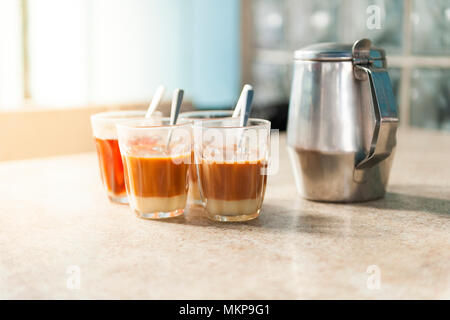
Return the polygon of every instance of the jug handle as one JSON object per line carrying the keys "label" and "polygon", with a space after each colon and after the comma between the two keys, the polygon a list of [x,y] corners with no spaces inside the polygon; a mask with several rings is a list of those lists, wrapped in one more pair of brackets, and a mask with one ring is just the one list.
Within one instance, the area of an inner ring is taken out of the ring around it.
{"label": "jug handle", "polygon": [[354,71],[355,77],[359,80],[369,80],[372,102],[374,108],[375,120],[376,120],[369,150],[365,155],[365,157],[357,163],[355,169],[364,169],[372,167],[388,157],[391,153],[396,144],[396,132],[398,124],[398,115],[391,83],[386,69],[380,68],[373,68],[369,65],[354,65]]}

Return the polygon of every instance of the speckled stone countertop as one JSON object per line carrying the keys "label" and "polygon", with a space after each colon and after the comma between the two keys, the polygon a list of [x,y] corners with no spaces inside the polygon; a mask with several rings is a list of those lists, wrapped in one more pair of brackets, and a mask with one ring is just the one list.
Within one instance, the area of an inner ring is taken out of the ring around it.
{"label": "speckled stone countertop", "polygon": [[137,219],[127,206],[108,203],[100,184],[96,157],[93,153],[61,157],[0,163],[0,298],[124,298],[177,299],[240,298],[261,299],[345,298],[369,299],[392,298],[450,298],[450,135],[423,131],[400,131],[397,151],[392,170],[388,194],[381,200],[356,204],[330,204],[310,202],[297,197],[294,182],[282,139],[280,173],[270,177],[261,217],[249,223],[231,224],[212,223],[202,217],[200,210],[191,209],[184,217],[169,221],[150,221]]}

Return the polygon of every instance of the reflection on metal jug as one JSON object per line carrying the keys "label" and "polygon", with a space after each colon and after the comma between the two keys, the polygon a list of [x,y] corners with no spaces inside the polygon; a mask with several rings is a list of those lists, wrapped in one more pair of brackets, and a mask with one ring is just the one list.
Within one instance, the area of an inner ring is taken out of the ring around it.
{"label": "reflection on metal jug", "polygon": [[384,196],[396,144],[396,134],[398,123],[398,114],[391,84],[386,68],[385,50],[373,47],[369,39],[362,39],[351,45],[324,43],[309,46],[295,52],[294,73],[290,102],[287,139],[289,153],[292,163],[298,191],[304,198],[321,201],[343,202],[366,201]]}

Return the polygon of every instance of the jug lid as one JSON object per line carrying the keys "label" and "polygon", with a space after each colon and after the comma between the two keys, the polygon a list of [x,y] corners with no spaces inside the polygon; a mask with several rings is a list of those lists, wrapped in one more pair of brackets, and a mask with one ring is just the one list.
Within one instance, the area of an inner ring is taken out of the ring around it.
{"label": "jug lid", "polygon": [[[352,51],[353,44],[344,44],[328,42],[326,43],[320,43],[307,46],[300,49],[296,51],[294,56],[296,60],[304,60],[343,61],[352,60],[353,56]],[[382,48],[370,47],[370,59],[377,60],[381,60],[385,59],[385,52]]]}

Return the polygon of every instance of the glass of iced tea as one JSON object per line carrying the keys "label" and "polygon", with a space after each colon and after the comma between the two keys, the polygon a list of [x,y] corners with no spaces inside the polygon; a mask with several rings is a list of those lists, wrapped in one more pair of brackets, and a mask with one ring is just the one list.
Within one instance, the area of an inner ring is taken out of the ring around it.
{"label": "glass of iced tea", "polygon": [[197,122],[193,124],[195,164],[199,178],[199,190],[208,218],[217,221],[245,221],[253,219],[259,216],[264,197],[267,179],[267,172],[270,150],[270,122],[262,119],[249,119],[247,127],[240,127],[238,119],[229,118]]}
{"label": "glass of iced tea", "polygon": [[[229,118],[232,116],[233,110],[202,110],[200,111],[196,111],[184,112],[179,115],[179,122],[182,123],[191,121],[193,122],[206,120],[210,119]],[[200,195],[198,187],[198,179],[194,162],[194,154],[192,150],[191,163],[189,179],[189,184],[188,203],[195,205],[202,205],[202,201]]]}
{"label": "glass of iced tea", "polygon": [[[117,111],[97,113],[91,116],[91,124],[95,141],[98,158],[102,183],[109,199],[113,202],[118,203],[128,203],[125,185],[122,161],[119,148],[116,128],[116,124],[124,121],[128,121],[132,119],[144,118],[146,110],[132,110],[128,111]],[[158,122],[162,117],[161,112],[155,112],[152,119]]]}
{"label": "glass of iced tea", "polygon": [[168,118],[163,118],[160,125],[155,126],[153,122],[145,120],[135,120],[118,124],[117,127],[120,151],[124,165],[124,172],[126,188],[130,206],[139,218],[156,219],[174,217],[183,214],[187,201],[189,168],[191,161],[192,137],[192,123],[184,123],[170,126]]}

